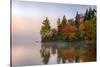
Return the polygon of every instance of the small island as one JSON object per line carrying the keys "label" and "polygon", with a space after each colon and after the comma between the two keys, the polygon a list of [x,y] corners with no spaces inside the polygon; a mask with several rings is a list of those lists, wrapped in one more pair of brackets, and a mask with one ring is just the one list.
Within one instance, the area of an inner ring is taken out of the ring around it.
{"label": "small island", "polygon": [[53,28],[50,26],[50,22],[48,17],[46,17],[46,19],[42,21],[42,24],[40,32],[41,36],[41,41],[44,42],[49,42],[53,41],[60,42],[67,42],[71,41],[69,42],[85,40],[90,41],[96,41],[96,10],[94,9],[88,8],[84,14],[82,13],[78,13],[77,11],[75,18],[67,19],[65,15],[61,18],[63,19],[59,18],[58,17],[56,24],[57,22],[57,29]]}

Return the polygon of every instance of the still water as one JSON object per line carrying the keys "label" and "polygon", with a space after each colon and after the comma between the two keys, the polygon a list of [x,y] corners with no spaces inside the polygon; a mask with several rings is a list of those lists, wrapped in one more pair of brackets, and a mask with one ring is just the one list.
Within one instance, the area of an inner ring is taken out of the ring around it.
{"label": "still water", "polygon": [[26,44],[22,44],[12,45],[12,65],[15,66],[27,66],[36,65],[49,64],[53,64],[68,63],[84,62],[87,61],[96,61],[96,46],[95,42],[91,41],[87,41],[75,42],[45,42],[45,43],[37,41],[32,42],[34,43]]}

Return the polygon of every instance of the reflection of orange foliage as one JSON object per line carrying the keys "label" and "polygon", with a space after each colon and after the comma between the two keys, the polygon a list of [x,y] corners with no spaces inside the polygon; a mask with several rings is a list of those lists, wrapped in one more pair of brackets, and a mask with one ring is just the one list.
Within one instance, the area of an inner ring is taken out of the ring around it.
{"label": "reflection of orange foliage", "polygon": [[63,59],[75,59],[75,58],[77,55],[77,51],[73,50],[61,50],[63,51],[59,54],[59,58],[60,57]]}
{"label": "reflection of orange foliage", "polygon": [[64,60],[76,60],[77,56],[79,60],[80,58],[80,61],[96,61],[96,51],[94,50],[97,50],[93,47],[90,47],[82,49],[82,51],[86,52],[84,53],[79,52],[79,50],[76,50],[76,49],[72,47],[73,48],[67,49],[62,49],[58,54],[58,56]]}
{"label": "reflection of orange foliage", "polygon": [[[80,60],[85,61],[96,61],[96,48],[93,46],[85,48],[82,50],[86,52],[84,54],[80,54]],[[91,44],[90,43],[90,45],[91,45]]]}
{"label": "reflection of orange foliage", "polygon": [[80,60],[85,61],[96,61],[96,54],[94,48],[93,49],[89,48],[85,49],[87,51],[85,52],[87,53],[80,55]]}
{"label": "reflection of orange foliage", "polygon": [[56,29],[51,29],[52,32],[56,33]]}

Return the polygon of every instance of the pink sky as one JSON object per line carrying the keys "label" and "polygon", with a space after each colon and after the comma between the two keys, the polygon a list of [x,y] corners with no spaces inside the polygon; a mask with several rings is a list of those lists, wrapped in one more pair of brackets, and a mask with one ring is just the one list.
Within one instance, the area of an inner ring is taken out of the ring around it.
{"label": "pink sky", "polygon": [[[12,32],[16,33],[25,32],[40,32],[41,27],[42,25],[42,21],[46,18],[44,17],[36,17],[22,16],[12,16]],[[51,20],[51,26],[55,27],[56,23],[54,23],[54,20],[53,22],[51,18],[50,22]],[[56,21],[55,20],[55,22],[56,22]]]}
{"label": "pink sky", "polygon": [[[18,32],[16,33],[21,32],[29,32],[29,31],[33,32],[31,31],[36,32],[40,32],[38,31],[40,28],[41,23],[37,23],[40,22],[38,19],[32,19],[32,17],[18,16],[13,16],[12,19],[12,31],[14,32]],[[38,29],[38,30],[37,31],[37,29]]]}

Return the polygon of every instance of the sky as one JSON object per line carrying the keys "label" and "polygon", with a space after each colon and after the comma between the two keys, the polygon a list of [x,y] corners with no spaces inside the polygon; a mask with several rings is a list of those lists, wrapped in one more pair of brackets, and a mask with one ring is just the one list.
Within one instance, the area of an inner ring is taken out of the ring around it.
{"label": "sky", "polygon": [[[33,39],[39,38],[38,35],[39,35],[42,24],[42,21],[46,18],[44,17],[48,17],[50,21],[50,24],[52,28],[56,28],[57,26],[56,27],[57,23],[57,19],[59,18],[63,19],[61,18],[65,15],[67,19],[70,19],[75,18],[76,12],[78,11],[80,13],[85,13],[86,9],[90,7],[93,9],[96,9],[96,6],[92,5],[80,5],[70,4],[66,4],[50,3],[38,2],[24,1],[12,0],[12,33],[14,37],[14,41],[15,40],[16,40],[15,38],[18,38],[18,40],[21,39],[21,36],[24,36],[22,37],[23,39],[26,35],[26,37],[30,37],[34,34],[36,37]],[[18,37],[19,35],[19,39]]]}
{"label": "sky", "polygon": [[90,8],[95,8],[96,10],[96,7],[91,5],[82,5],[68,4],[64,4],[50,3],[46,3],[42,2],[41,4],[41,2],[37,2],[25,1],[21,1],[13,0],[12,5],[13,12],[12,10],[13,15],[17,15],[30,16],[36,16],[34,17],[38,16],[36,17],[43,16],[48,16],[54,18],[62,17],[62,15],[66,15],[68,19],[69,18],[74,18],[74,16],[75,16],[77,11],[80,13],[84,13],[85,12],[87,8],[92,7]]}

